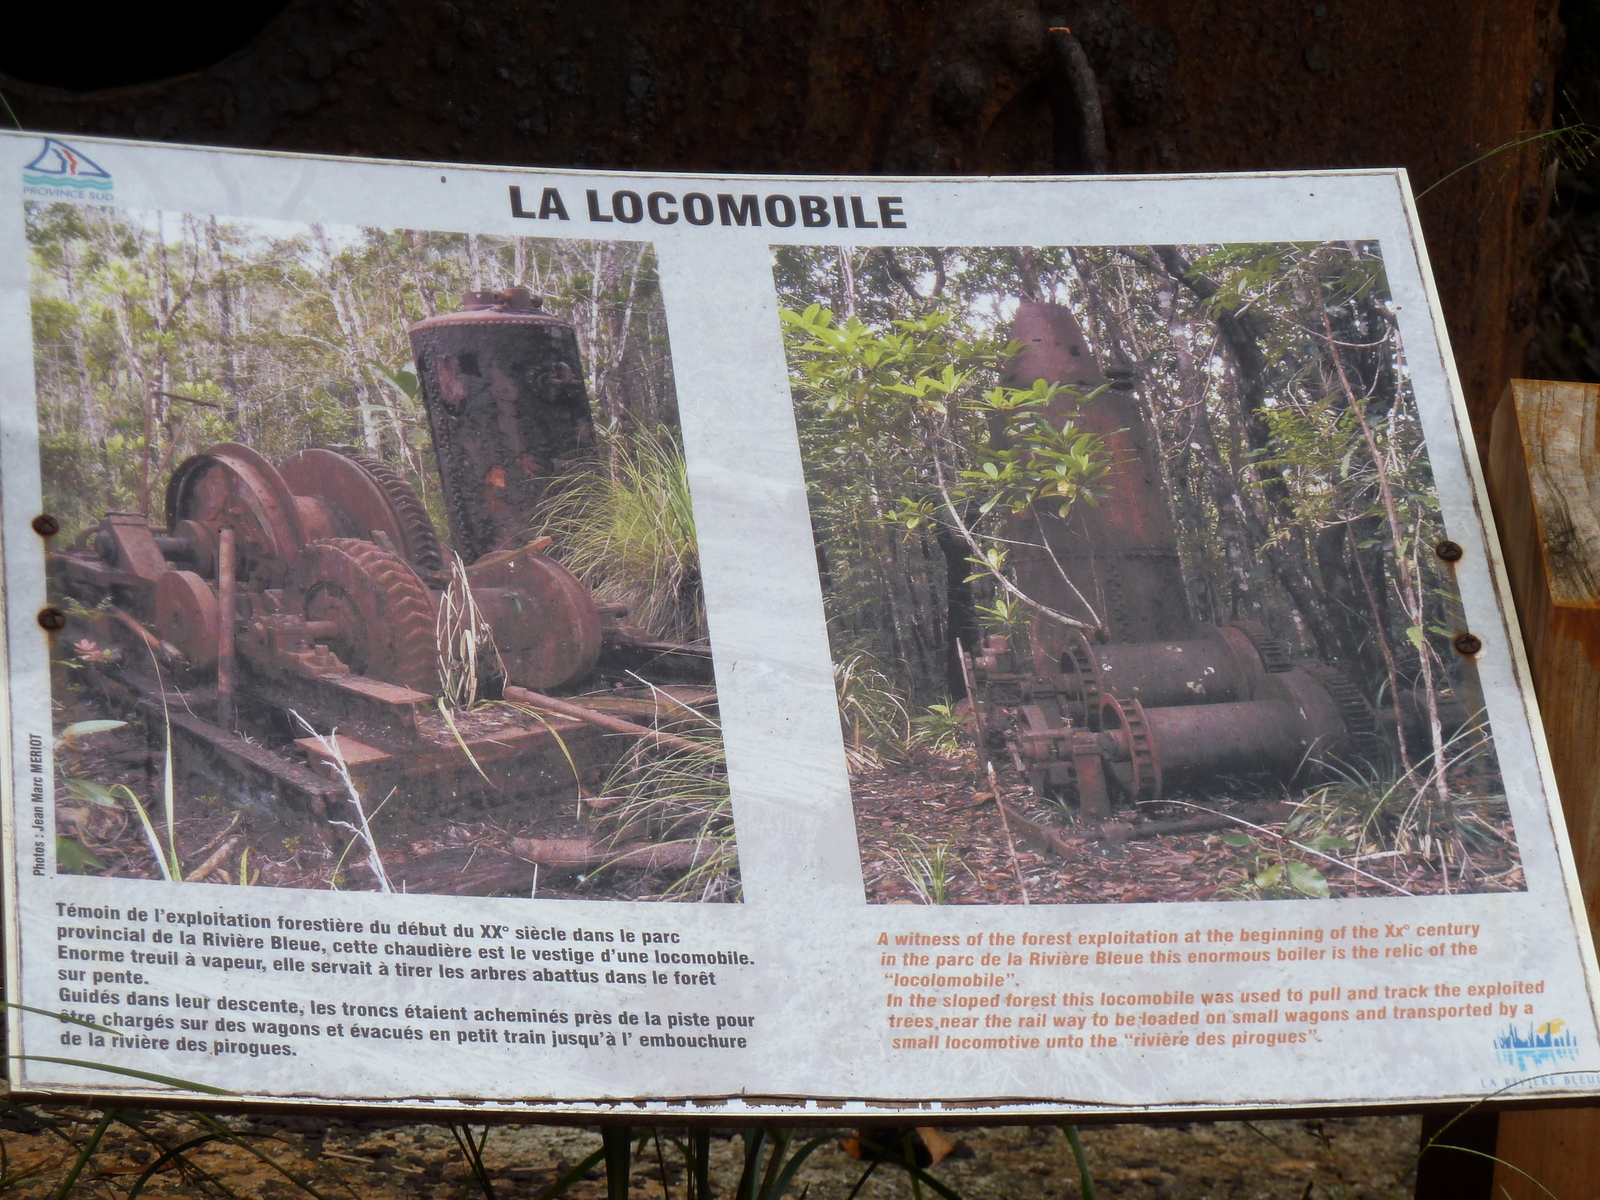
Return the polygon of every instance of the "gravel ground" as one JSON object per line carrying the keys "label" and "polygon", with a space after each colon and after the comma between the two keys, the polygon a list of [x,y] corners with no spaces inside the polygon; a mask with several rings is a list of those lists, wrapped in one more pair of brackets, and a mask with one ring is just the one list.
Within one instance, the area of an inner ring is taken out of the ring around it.
{"label": "gravel ground", "polygon": [[[1082,1138],[1099,1196],[1126,1200],[1279,1200],[1400,1200],[1411,1195],[1419,1125],[1417,1117],[1370,1117],[1283,1121],[1085,1127]],[[228,1118],[256,1149],[330,1200],[468,1200],[479,1193],[450,1128],[436,1125],[342,1124],[311,1117]],[[1066,1138],[1054,1127],[990,1127],[945,1131],[957,1150],[932,1172],[966,1200],[1077,1200],[1079,1176]],[[593,1129],[502,1125],[491,1130],[482,1151],[496,1200],[533,1200],[560,1174],[601,1146]],[[12,1110],[0,1120],[8,1176],[37,1167],[37,1173],[10,1186],[13,1196],[35,1200],[51,1193],[72,1160],[60,1136],[30,1123],[32,1110],[81,1143],[99,1115],[75,1109]],[[161,1152],[152,1140],[114,1125],[77,1182],[74,1193],[120,1200]],[[283,1174],[236,1145],[211,1143],[191,1151],[191,1162],[239,1196],[282,1200],[306,1194]],[[839,1146],[850,1132],[838,1131],[810,1158],[785,1195],[794,1200],[846,1200],[864,1169]],[[631,1176],[631,1200],[684,1200],[681,1157],[664,1136],[665,1180],[652,1142]],[[720,1130],[712,1141],[713,1192],[730,1196],[742,1162],[742,1141]],[[139,1195],[152,1198],[225,1194],[214,1186],[169,1168],[154,1175]],[[201,1132],[193,1117],[130,1113],[153,1138],[169,1146]],[[905,1172],[884,1166],[860,1189],[858,1200],[914,1200]],[[595,1170],[572,1188],[573,1200],[598,1200],[606,1194],[603,1171]]]}

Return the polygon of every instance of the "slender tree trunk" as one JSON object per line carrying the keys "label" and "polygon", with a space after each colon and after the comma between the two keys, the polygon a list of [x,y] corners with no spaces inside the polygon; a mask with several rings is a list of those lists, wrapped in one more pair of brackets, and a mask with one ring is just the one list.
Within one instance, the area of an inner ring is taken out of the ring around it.
{"label": "slender tree trunk", "polygon": [[327,293],[343,338],[346,366],[356,390],[364,446],[372,454],[382,454],[382,423],[379,414],[385,413],[399,436],[400,424],[389,406],[388,398],[373,380],[370,365],[375,359],[345,266],[334,251],[321,224],[313,224],[313,238],[322,256]]}
{"label": "slender tree trunk", "polygon": [[240,390],[237,376],[232,283],[227,271],[217,220],[213,215],[209,220],[209,242],[215,265],[213,291],[217,299],[219,351],[221,358],[222,387],[228,398],[227,416],[236,428],[241,424],[243,415]]}

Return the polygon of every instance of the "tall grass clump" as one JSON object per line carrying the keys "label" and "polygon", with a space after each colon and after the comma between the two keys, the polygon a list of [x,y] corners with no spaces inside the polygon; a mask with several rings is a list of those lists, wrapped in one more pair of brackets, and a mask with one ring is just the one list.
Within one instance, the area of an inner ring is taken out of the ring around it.
{"label": "tall grass clump", "polygon": [[866,653],[855,653],[832,665],[849,770],[854,774],[864,774],[877,770],[887,761],[900,761],[908,755],[916,740],[916,732],[910,714],[892,678],[877,666]]}
{"label": "tall grass clump", "polygon": [[694,902],[739,901],[740,877],[728,780],[722,756],[720,729],[678,732],[680,737],[705,744],[708,752],[664,748],[641,741],[620,759],[606,780],[601,795],[615,805],[605,811],[610,844],[619,849],[644,842],[666,852],[681,850],[687,863],[683,871],[662,893],[663,899]]}
{"label": "tall grass clump", "polygon": [[659,426],[653,430],[637,429],[606,435],[600,462],[582,464],[557,478],[537,516],[539,532],[554,539],[554,552],[603,602],[626,604],[630,622],[665,640],[687,643],[704,641],[706,633],[695,525],[683,452],[674,431]]}

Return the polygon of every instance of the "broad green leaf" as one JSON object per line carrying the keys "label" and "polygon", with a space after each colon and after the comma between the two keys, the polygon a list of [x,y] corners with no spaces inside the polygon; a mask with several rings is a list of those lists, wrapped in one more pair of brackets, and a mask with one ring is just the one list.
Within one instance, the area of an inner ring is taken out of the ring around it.
{"label": "broad green leaf", "polygon": [[1255,885],[1262,888],[1270,888],[1276,886],[1283,877],[1283,867],[1281,863],[1275,863],[1259,872],[1255,877]]}
{"label": "broad green leaf", "polygon": [[1219,840],[1228,845],[1239,848],[1255,846],[1255,839],[1249,835],[1239,832],[1230,832],[1219,835]]}
{"label": "broad green leaf", "polygon": [[68,837],[58,836],[56,840],[56,854],[59,867],[72,874],[82,874],[86,868],[105,869],[106,863],[76,840]]}
{"label": "broad green leaf", "polygon": [[1314,898],[1330,898],[1330,888],[1324,876],[1314,868],[1298,861],[1292,861],[1287,864],[1288,883],[1298,892]]}
{"label": "broad green leaf", "polygon": [[87,780],[77,779],[63,779],[63,786],[73,797],[82,801],[110,808],[121,808],[120,804],[116,798],[115,788]]}

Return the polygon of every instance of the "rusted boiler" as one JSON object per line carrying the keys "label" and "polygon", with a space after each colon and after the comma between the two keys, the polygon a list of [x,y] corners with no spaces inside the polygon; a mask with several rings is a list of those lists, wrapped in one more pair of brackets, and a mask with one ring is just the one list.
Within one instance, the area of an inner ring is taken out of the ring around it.
{"label": "rusted boiler", "polygon": [[1041,379],[1095,396],[1080,408],[1071,396],[1061,397],[1047,413],[1057,426],[1068,418],[1105,439],[1114,464],[1108,478],[1109,493],[1095,506],[1076,504],[1065,519],[1042,513],[1015,519],[1009,533],[1019,587],[1041,602],[1082,622],[1082,629],[1035,617],[1026,659],[1003,637],[990,637],[969,661],[986,735],[1003,744],[1036,791],[1076,799],[1086,817],[1106,817],[1112,790],[1134,801],[1155,801],[1185,788],[1205,790],[1224,776],[1270,775],[1287,781],[1315,760],[1370,754],[1378,723],[1373,711],[1347,677],[1325,663],[1293,660],[1282,643],[1257,621],[1239,621],[1220,626],[1195,621],[1189,609],[1174,526],[1164,493],[1154,441],[1126,378],[1107,379],[1070,310],[1058,304],[1024,303],[1013,320],[1012,337],[1024,347],[1009,363],[1007,383],[1024,388]]}
{"label": "rusted boiler", "polygon": [[362,451],[342,446],[311,447],[275,463],[244,444],[220,444],[181,463],[167,484],[163,520],[114,512],[50,560],[55,591],[85,605],[66,634],[103,690],[169,724],[187,768],[246,798],[322,801],[343,794],[342,768],[366,791],[444,800],[504,788],[507,796],[538,791],[540,778],[571,780],[573,759],[599,770],[601,731],[633,730],[640,738],[663,736],[621,715],[567,704],[568,714],[518,717],[511,711],[442,713],[436,701],[453,666],[440,652],[463,611],[479,635],[479,693],[535,703],[545,692],[576,689],[598,676],[603,656],[654,647],[704,664],[699,647],[659,647],[616,606],[603,605],[529,533],[551,480],[592,443],[588,401],[572,328],[521,288],[469,295],[461,311],[421,321],[410,329],[452,534],[442,539],[420,498],[397,470]]}
{"label": "rusted boiler", "polygon": [[573,326],[542,310],[541,300],[520,287],[504,293],[467,292],[460,310],[419,321],[408,330],[429,420],[455,544],[468,561],[515,543],[544,498],[551,479],[593,445],[590,410]]}

